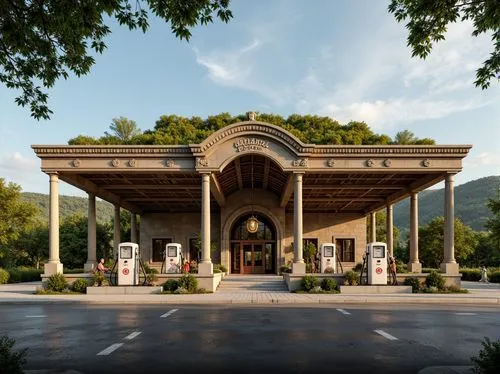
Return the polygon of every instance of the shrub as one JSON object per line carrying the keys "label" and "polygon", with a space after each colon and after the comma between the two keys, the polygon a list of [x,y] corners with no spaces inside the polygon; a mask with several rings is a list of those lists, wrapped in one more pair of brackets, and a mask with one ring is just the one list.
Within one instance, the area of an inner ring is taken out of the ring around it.
{"label": "shrub", "polygon": [[324,278],[321,283],[321,288],[326,291],[330,291],[337,290],[337,285],[334,279],[328,278]]}
{"label": "shrub", "polygon": [[398,274],[403,273],[408,273],[408,269],[407,264],[401,263],[396,263],[396,271]]}
{"label": "shrub", "polygon": [[0,339],[0,373],[19,374],[24,374],[22,367],[26,362],[26,358],[25,358],[27,350],[26,348],[22,350],[17,352],[13,352],[12,349],[15,343],[15,340],[6,336],[2,336]]}
{"label": "shrub", "polygon": [[18,267],[6,269],[10,275],[9,279],[9,283],[28,282],[34,281],[38,281],[42,278],[40,276],[43,272],[43,270],[39,269],[24,267],[23,265]]}
{"label": "shrub", "polygon": [[302,276],[301,283],[302,289],[306,291],[310,291],[312,289],[316,286],[319,286],[319,282],[317,278],[318,277],[307,275],[303,277]]}
{"label": "shrub", "polygon": [[213,271],[214,275],[216,273],[222,273],[222,271],[218,268],[214,268]]}
{"label": "shrub", "polygon": [[500,271],[494,271],[489,278],[489,281],[493,283],[500,283]]}
{"label": "shrub", "polygon": [[460,278],[464,281],[479,281],[481,278],[481,273],[480,269],[460,269],[460,273],[462,274],[462,278]]}
{"label": "shrub", "polygon": [[185,288],[188,292],[192,293],[196,292],[196,291],[198,287],[198,281],[193,275],[189,274],[185,274],[179,279],[178,284],[179,288]]}
{"label": "shrub", "polygon": [[289,266],[285,265],[281,265],[283,266],[280,266],[280,274],[287,273],[291,273],[292,269]]}
{"label": "shrub", "polygon": [[362,263],[357,263],[353,268],[352,270],[357,272],[361,272],[362,267]]}
{"label": "shrub", "polygon": [[422,268],[422,273],[430,273],[434,271],[435,272],[439,272],[439,269],[431,268]]}
{"label": "shrub", "polygon": [[163,285],[163,290],[173,292],[179,288],[179,285],[177,280],[175,279],[168,279]]}
{"label": "shrub", "polygon": [[334,271],[333,267],[329,266],[330,267],[325,268],[324,273],[334,273]]}
{"label": "shrub", "polygon": [[218,273],[227,272],[227,268],[224,265],[220,264],[214,264],[214,273]]}
{"label": "shrub", "polygon": [[50,276],[47,281],[46,288],[48,290],[58,292],[62,292],[68,285],[68,283],[65,276],[61,273],[57,273]]}
{"label": "shrub", "polygon": [[434,270],[433,270],[426,276],[425,283],[427,287],[435,287],[439,290],[443,290],[445,285],[445,281],[441,274]]}
{"label": "shrub", "polygon": [[157,274],[159,273],[157,269],[153,268],[150,268],[148,265],[147,269],[145,266],[146,276],[146,283],[151,284],[157,280]]}
{"label": "shrub", "polygon": [[358,285],[359,279],[359,274],[351,270],[348,270],[344,275],[345,281],[346,281],[348,285]]}
{"label": "shrub", "polygon": [[420,287],[420,283],[417,277],[408,277],[404,280],[403,284],[412,287],[412,291],[413,293],[417,293],[419,291]]}
{"label": "shrub", "polygon": [[1,268],[0,269],[0,284],[4,284],[8,283],[9,278],[10,276],[9,272]]}
{"label": "shrub", "polygon": [[86,288],[88,287],[88,283],[86,279],[80,278],[76,280],[75,280],[71,286],[71,290],[75,292],[82,293],[86,293]]}
{"label": "shrub", "polygon": [[105,276],[103,272],[99,271],[95,271],[93,277],[93,285],[96,286],[96,285],[98,286],[107,285],[107,281]]}
{"label": "shrub", "polygon": [[500,339],[495,342],[491,342],[486,336],[481,344],[483,348],[479,352],[478,356],[470,357],[473,364],[475,373],[486,374],[497,374],[500,367]]}

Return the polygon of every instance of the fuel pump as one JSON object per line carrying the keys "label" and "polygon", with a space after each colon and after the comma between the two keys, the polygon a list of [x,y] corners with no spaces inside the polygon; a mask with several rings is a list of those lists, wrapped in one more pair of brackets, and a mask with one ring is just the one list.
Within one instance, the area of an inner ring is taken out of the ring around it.
{"label": "fuel pump", "polygon": [[336,257],[336,248],[335,244],[331,243],[324,243],[320,245],[321,267],[321,273],[325,273],[325,270],[329,268],[333,269],[333,273],[337,273],[337,268],[335,259]]}
{"label": "fuel pump", "polygon": [[180,273],[182,269],[182,248],[181,244],[175,243],[170,243],[166,245],[165,259],[164,266],[166,273]]}
{"label": "fuel pump", "polygon": [[140,261],[140,257],[139,248],[138,244],[134,243],[124,242],[126,243],[120,243],[118,247],[117,272],[117,283],[119,286],[126,285],[139,285],[140,269],[141,265]]}
{"label": "fuel pump", "polygon": [[367,281],[369,285],[387,285],[388,274],[387,273],[387,247],[386,243],[378,242],[367,243],[366,253],[367,269]]}

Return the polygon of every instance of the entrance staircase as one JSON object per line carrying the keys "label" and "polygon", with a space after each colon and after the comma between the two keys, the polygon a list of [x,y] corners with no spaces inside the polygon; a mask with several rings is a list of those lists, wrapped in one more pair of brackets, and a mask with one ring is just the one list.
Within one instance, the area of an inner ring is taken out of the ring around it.
{"label": "entrance staircase", "polygon": [[266,292],[289,292],[285,282],[282,276],[274,275],[238,275],[232,274],[224,277],[221,282],[217,290],[217,293],[243,293]]}

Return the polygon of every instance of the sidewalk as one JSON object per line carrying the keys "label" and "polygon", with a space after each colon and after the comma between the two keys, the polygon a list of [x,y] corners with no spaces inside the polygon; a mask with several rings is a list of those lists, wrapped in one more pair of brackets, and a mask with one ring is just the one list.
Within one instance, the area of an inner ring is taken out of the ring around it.
{"label": "sidewalk", "polygon": [[225,293],[182,295],[33,295],[34,291],[41,286],[41,282],[32,282],[15,284],[0,285],[0,304],[11,303],[27,304],[40,303],[86,303],[109,304],[324,304],[345,304],[446,304],[479,305],[500,306],[500,284],[486,284],[475,282],[462,282],[462,287],[470,290],[468,294],[381,294],[375,295],[365,294],[353,295],[331,294],[298,294],[286,292],[260,292],[256,291],[235,293]]}

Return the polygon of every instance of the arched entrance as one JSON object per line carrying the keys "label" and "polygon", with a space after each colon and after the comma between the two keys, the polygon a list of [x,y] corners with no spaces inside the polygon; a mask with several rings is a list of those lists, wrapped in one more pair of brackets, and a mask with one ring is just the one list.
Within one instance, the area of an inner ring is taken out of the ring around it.
{"label": "arched entrance", "polygon": [[261,214],[255,215],[259,222],[258,229],[255,233],[248,232],[246,223],[252,214],[245,214],[238,219],[233,225],[231,229],[231,238],[230,243],[231,247],[231,273],[248,274],[276,274],[276,230],[271,220]]}

